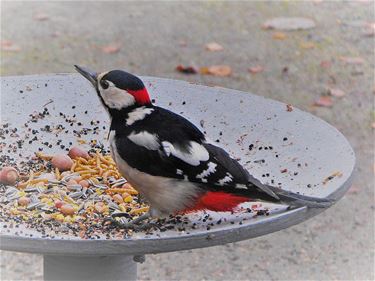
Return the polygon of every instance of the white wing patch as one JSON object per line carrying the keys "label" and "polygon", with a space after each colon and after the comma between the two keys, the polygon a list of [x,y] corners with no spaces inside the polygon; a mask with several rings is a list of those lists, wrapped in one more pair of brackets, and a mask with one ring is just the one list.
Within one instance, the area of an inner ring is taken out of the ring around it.
{"label": "white wing patch", "polygon": [[128,114],[128,118],[126,120],[126,125],[131,126],[134,122],[142,120],[148,115],[150,114],[155,110],[152,108],[147,108],[143,106],[135,109]]}
{"label": "white wing patch", "polygon": [[150,150],[158,150],[160,146],[158,138],[158,136],[154,134],[151,134],[145,131],[142,132],[138,133],[136,133],[132,132],[128,137],[128,139],[132,141],[134,143],[140,146],[142,146]]}
{"label": "white wing patch", "polygon": [[179,175],[183,175],[183,171],[180,169],[176,169],[176,174]]}
{"label": "white wing patch", "polygon": [[231,174],[227,173],[225,177],[219,180],[218,183],[221,187],[222,186],[226,183],[228,183],[232,181],[233,177]]}
{"label": "white wing patch", "polygon": [[207,180],[205,178],[216,171],[217,164],[213,163],[214,162],[209,162],[207,166],[209,167],[201,173],[196,176],[197,179],[203,179],[201,180],[207,182]]}
{"label": "white wing patch", "polygon": [[244,184],[236,184],[235,187],[239,189],[248,189],[248,187]]}
{"label": "white wing patch", "polygon": [[218,183],[220,186],[223,186],[224,184],[232,181],[232,178],[228,177],[230,176],[225,176],[224,178],[219,180]]}
{"label": "white wing patch", "polygon": [[209,158],[209,154],[207,150],[201,145],[196,142],[192,141],[190,143],[190,147],[189,151],[183,151],[176,147],[168,141],[163,141],[162,144],[164,151],[168,157],[172,154],[172,155],[193,166],[197,166],[199,165],[201,161],[207,161]]}

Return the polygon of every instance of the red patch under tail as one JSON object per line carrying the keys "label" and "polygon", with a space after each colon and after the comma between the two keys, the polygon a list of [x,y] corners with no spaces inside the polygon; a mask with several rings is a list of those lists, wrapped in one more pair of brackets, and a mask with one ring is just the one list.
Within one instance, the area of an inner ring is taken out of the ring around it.
{"label": "red patch under tail", "polygon": [[196,205],[189,209],[184,211],[185,213],[202,210],[208,210],[215,211],[219,212],[232,211],[241,203],[251,201],[251,199],[247,197],[236,195],[230,193],[222,192],[207,192],[201,197],[197,201]]}

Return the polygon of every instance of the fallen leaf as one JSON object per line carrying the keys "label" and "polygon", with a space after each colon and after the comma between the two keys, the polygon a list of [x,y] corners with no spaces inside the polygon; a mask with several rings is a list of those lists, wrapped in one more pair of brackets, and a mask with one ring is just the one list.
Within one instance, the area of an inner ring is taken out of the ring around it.
{"label": "fallen leaf", "polygon": [[119,52],[121,48],[118,44],[111,44],[101,47],[102,52],[108,54],[114,54]]}
{"label": "fallen leaf", "polygon": [[252,74],[254,74],[259,73],[264,71],[264,67],[260,65],[255,65],[257,66],[251,67],[247,70]]}
{"label": "fallen leaf", "polygon": [[178,44],[180,45],[178,46],[185,47],[187,46],[187,42],[184,40],[180,40]]}
{"label": "fallen leaf", "polygon": [[337,88],[328,88],[328,93],[333,96],[338,97],[342,97],[346,95],[347,94],[343,91]]}
{"label": "fallen leaf", "polygon": [[21,49],[22,48],[17,45],[15,45],[12,41],[8,40],[1,40],[0,46],[2,51],[19,52]]}
{"label": "fallen leaf", "polygon": [[230,76],[232,72],[232,70],[230,66],[224,65],[214,65],[212,66],[207,67],[203,67],[200,69],[200,73],[203,74],[209,74],[211,75],[224,77],[225,76]]}
{"label": "fallen leaf", "polygon": [[320,64],[321,67],[324,68],[330,68],[332,64],[331,61],[321,61]]}
{"label": "fallen leaf", "polygon": [[342,61],[347,64],[362,64],[364,63],[364,59],[360,57],[347,57],[341,56],[343,57],[338,58]]}
{"label": "fallen leaf", "polygon": [[34,14],[33,19],[39,21],[45,21],[49,19],[49,16],[47,14],[43,13],[36,13],[38,14]]}
{"label": "fallen leaf", "polygon": [[223,46],[222,46],[219,44],[215,42],[212,42],[205,45],[206,50],[211,51],[222,51],[224,49]]}
{"label": "fallen leaf", "polygon": [[357,186],[356,185],[352,185],[347,192],[347,194],[358,194],[360,190],[361,189]]}
{"label": "fallen leaf", "polygon": [[14,43],[12,41],[8,40],[2,40],[0,41],[1,47],[8,47],[12,45]]}
{"label": "fallen leaf", "polygon": [[56,38],[60,36],[62,34],[60,32],[56,31],[55,31],[51,33],[51,37]]}
{"label": "fallen leaf", "polygon": [[332,107],[333,105],[333,101],[331,97],[329,96],[321,96],[316,100],[315,100],[314,104],[315,106],[328,107]]}
{"label": "fallen leaf", "polygon": [[315,44],[312,42],[301,42],[300,45],[301,48],[306,49],[311,49],[315,48]]}
{"label": "fallen leaf", "polygon": [[263,28],[268,29],[273,29],[290,31],[297,30],[302,30],[314,28],[316,26],[314,21],[310,19],[306,18],[296,17],[277,17],[279,18],[274,18],[266,21],[263,25]]}
{"label": "fallen leaf", "polygon": [[281,32],[275,32],[274,34],[273,32],[272,38],[278,40],[284,40],[288,37],[287,36],[285,33]]}
{"label": "fallen leaf", "polygon": [[373,23],[367,23],[365,29],[364,35],[368,37],[372,37],[375,36],[375,22],[371,22]]}
{"label": "fallen leaf", "polygon": [[292,112],[293,110],[293,108],[291,104],[287,104],[286,107],[286,108],[288,112]]}
{"label": "fallen leaf", "polygon": [[196,74],[198,72],[196,68],[192,66],[188,66],[178,65],[176,68],[177,71],[182,73],[189,74]]}

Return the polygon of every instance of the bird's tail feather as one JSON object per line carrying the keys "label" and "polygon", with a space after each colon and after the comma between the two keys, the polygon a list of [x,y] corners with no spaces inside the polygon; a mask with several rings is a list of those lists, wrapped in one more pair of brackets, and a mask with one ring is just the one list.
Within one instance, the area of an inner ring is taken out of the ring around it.
{"label": "bird's tail feather", "polygon": [[336,202],[334,200],[330,199],[314,197],[307,196],[295,193],[275,187],[261,184],[257,184],[256,187],[258,190],[268,195],[270,200],[265,199],[267,201],[276,202],[280,202],[288,205],[294,207],[300,207],[304,206],[312,208],[328,208]]}
{"label": "bird's tail feather", "polygon": [[304,206],[312,208],[327,208],[334,204],[335,202],[334,200],[330,199],[321,198],[306,196],[283,190],[279,191],[274,191],[280,199],[280,201],[294,207],[300,207]]}

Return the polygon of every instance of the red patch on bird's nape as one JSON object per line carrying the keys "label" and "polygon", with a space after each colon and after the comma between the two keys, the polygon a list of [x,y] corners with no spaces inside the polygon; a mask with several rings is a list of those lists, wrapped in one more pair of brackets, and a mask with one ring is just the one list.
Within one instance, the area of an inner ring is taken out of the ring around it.
{"label": "red patch on bird's nape", "polygon": [[127,90],[130,94],[134,96],[135,99],[138,104],[143,105],[151,104],[151,102],[150,97],[146,88],[142,88],[144,89],[136,90]]}
{"label": "red patch on bird's nape", "polygon": [[252,200],[248,197],[246,197],[233,194],[220,191],[218,192],[207,192],[197,200],[196,204],[193,207],[183,211],[183,213],[187,213],[202,210],[209,210],[218,212],[222,212],[233,211],[239,204],[250,201]]}

